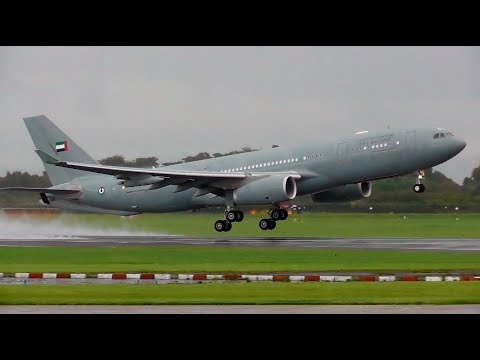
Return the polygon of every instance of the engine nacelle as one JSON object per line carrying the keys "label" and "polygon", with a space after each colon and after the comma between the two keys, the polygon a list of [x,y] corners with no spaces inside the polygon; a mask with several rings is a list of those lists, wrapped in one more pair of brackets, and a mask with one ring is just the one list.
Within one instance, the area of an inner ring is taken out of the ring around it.
{"label": "engine nacelle", "polygon": [[334,188],[323,192],[312,194],[311,197],[314,202],[348,202],[362,199],[367,198],[371,195],[372,191],[372,182],[361,182],[363,183],[351,184],[344,186]]}
{"label": "engine nacelle", "polygon": [[294,199],[297,193],[297,187],[295,179],[290,176],[271,176],[266,178],[260,179],[247,184],[233,191],[233,199],[236,204],[243,205],[258,205],[278,203]]}

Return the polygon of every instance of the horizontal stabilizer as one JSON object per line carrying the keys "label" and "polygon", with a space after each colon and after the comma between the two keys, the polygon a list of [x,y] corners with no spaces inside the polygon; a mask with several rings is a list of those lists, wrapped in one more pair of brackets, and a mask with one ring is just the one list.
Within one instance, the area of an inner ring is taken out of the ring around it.
{"label": "horizontal stabilizer", "polygon": [[47,154],[44,151],[40,150],[35,150],[35,151],[41,159],[44,162],[50,164],[55,164],[59,162],[60,161]]}
{"label": "horizontal stabilizer", "polygon": [[0,191],[11,191],[24,192],[35,193],[39,194],[44,193],[56,195],[72,195],[80,193],[80,190],[72,189],[60,189],[42,188],[38,188],[16,187],[8,187],[6,188],[0,188]]}

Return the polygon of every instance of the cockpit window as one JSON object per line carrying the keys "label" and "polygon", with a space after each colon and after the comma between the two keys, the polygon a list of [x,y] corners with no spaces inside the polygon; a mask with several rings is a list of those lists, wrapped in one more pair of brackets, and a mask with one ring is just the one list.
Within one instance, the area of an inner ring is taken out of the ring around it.
{"label": "cockpit window", "polygon": [[448,132],[444,133],[438,133],[434,134],[433,138],[436,139],[442,138],[450,136],[455,136],[452,133]]}
{"label": "cockpit window", "polygon": [[443,132],[434,134],[433,138],[435,139],[444,138],[450,136],[455,136],[450,132],[441,133]]}

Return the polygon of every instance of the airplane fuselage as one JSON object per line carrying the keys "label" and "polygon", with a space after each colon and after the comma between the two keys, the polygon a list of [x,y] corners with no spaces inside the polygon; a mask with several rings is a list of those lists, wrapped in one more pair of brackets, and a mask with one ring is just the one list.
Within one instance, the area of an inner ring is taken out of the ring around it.
{"label": "airplane fuselage", "polygon": [[[311,144],[302,144],[290,147],[281,147],[163,167],[160,169],[185,170],[253,173],[292,172],[298,173],[301,177],[297,182],[297,196],[321,192],[338,186],[409,174],[415,171],[432,167],[444,162],[458,154],[465,146],[465,142],[452,135],[434,138],[436,133],[451,134],[444,130],[431,128],[402,131],[385,131],[381,133],[363,132],[344,139],[327,141],[322,140]],[[197,188],[180,189],[174,184],[150,191],[150,185],[125,187],[120,180],[112,176],[95,174],[72,179],[71,184],[82,188],[82,196],[74,200],[60,200],[52,202],[52,206],[82,210],[82,207],[100,208],[114,213],[123,214],[182,211],[210,206],[225,206],[225,199],[210,193],[198,197]]]}

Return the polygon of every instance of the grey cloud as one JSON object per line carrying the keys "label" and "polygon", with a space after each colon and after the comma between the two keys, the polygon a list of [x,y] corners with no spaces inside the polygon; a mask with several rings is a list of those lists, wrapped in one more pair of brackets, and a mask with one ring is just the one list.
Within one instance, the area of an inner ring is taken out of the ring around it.
{"label": "grey cloud", "polygon": [[479,117],[480,113],[480,48],[448,47],[26,47],[2,47],[0,51],[0,122],[3,126],[1,172],[11,169],[41,171],[41,164],[34,153],[30,140],[21,120],[25,116],[44,114],[48,116],[97,158],[119,153],[129,158],[153,155],[164,161],[174,160],[201,151],[217,152],[237,149],[243,146],[268,147],[272,144],[288,145],[304,141],[323,141],[364,129],[438,126],[450,128],[469,142],[468,146],[460,156],[438,168],[459,182],[478,164],[480,149]]}

